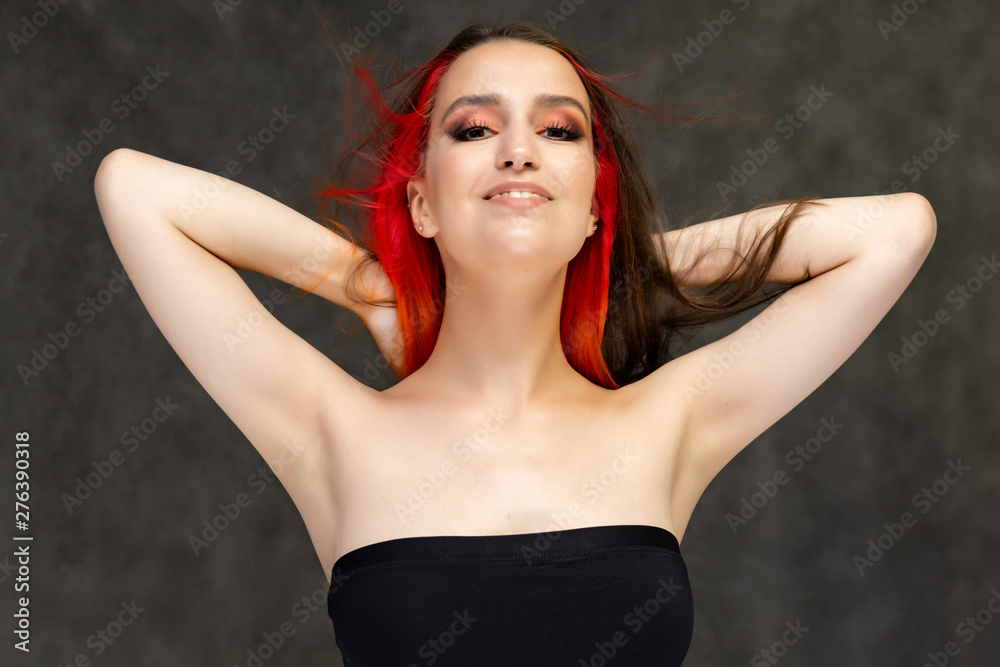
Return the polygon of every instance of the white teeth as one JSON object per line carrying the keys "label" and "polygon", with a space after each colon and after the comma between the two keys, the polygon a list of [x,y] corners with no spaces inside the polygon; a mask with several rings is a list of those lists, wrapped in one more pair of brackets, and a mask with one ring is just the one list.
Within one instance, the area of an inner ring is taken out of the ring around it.
{"label": "white teeth", "polygon": [[508,192],[498,193],[490,197],[491,199],[495,197],[504,195],[511,196],[517,198],[521,198],[532,197],[530,196],[546,198],[542,195],[530,192],[522,191],[510,191]]}

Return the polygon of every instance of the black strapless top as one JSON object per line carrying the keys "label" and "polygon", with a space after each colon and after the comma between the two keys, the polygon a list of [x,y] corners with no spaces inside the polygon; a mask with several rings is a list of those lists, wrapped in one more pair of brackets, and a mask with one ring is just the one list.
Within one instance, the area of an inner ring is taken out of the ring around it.
{"label": "black strapless top", "polygon": [[693,632],[693,600],[686,568],[675,536],[664,528],[642,525],[615,525],[516,535],[404,537],[367,545],[344,554],[334,565],[327,606],[346,667],[394,667],[435,666],[490,667],[544,666],[679,667],[688,650]]}

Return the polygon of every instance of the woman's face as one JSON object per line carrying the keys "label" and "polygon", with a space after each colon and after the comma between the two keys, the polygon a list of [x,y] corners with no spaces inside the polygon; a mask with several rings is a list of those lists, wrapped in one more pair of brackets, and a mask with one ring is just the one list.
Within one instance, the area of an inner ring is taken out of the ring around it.
{"label": "woman's face", "polygon": [[[592,113],[585,89],[573,66],[561,55],[547,47],[516,41],[480,45],[460,55],[442,79],[434,101],[422,175],[407,187],[415,227],[423,226],[422,235],[436,239],[446,273],[468,274],[488,270],[559,270],[577,255],[598,216],[595,197],[596,161],[593,148]],[[506,197],[486,199],[493,191],[513,189],[502,185],[509,181],[525,181],[548,195],[527,200]]]}

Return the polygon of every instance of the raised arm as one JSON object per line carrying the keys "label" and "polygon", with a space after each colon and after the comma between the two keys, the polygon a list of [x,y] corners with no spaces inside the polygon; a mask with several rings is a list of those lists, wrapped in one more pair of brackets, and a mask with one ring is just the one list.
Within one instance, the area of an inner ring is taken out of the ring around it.
{"label": "raised arm", "polygon": [[368,389],[275,319],[254,295],[233,268],[244,268],[274,276],[348,306],[341,280],[357,256],[357,248],[329,230],[263,194],[221,177],[131,150],[118,149],[103,159],[95,180],[95,195],[110,238],[142,301],[158,327],[193,375],[277,472],[298,504],[302,490],[322,467],[325,454],[320,445],[330,414],[346,414]]}
{"label": "raised arm", "polygon": [[[720,284],[728,271],[737,253],[746,256],[753,241],[775,226],[781,216],[792,212],[792,206],[778,204],[657,234],[655,245],[658,251],[666,252],[673,275],[681,287],[700,287]],[[789,238],[783,243],[784,251],[777,258],[767,277],[769,282],[790,284],[801,282],[810,268],[824,272],[832,267],[831,262],[842,262],[852,251],[842,247],[836,252],[822,256],[814,252],[811,257],[805,257],[803,251],[787,247],[793,240]],[[800,217],[795,223],[794,237],[800,238],[803,221]],[[817,200],[813,206],[826,207],[831,200]],[[847,226],[845,239],[853,238],[851,227]]]}
{"label": "raised arm", "polygon": [[[685,433],[677,461],[678,481],[674,493],[674,512],[684,523],[709,482],[744,447],[809,395],[854,353],[905,290],[929,252],[936,234],[936,217],[928,201],[917,193],[902,193],[884,196],[850,197],[820,200],[821,206],[811,206],[793,221],[768,280],[779,283],[794,283],[812,276],[789,290],[737,331],[677,359],[648,376],[648,390],[663,402],[683,401],[685,408]],[[729,265],[731,254],[722,251],[694,269],[689,261],[718,241],[723,248],[733,248],[743,216],[731,216],[667,234],[667,251],[676,270],[688,272],[688,285],[714,284]],[[777,206],[754,211],[746,218],[750,227],[764,231],[774,224],[787,207]]]}

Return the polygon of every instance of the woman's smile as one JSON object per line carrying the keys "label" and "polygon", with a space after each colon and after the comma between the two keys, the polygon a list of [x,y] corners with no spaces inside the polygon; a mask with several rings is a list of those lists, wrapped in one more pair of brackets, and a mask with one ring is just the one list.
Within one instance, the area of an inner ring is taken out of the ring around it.
{"label": "woman's smile", "polygon": [[543,196],[532,193],[515,191],[515,192],[497,194],[485,200],[488,202],[500,204],[514,208],[523,209],[527,209],[537,207],[549,202],[550,200]]}

